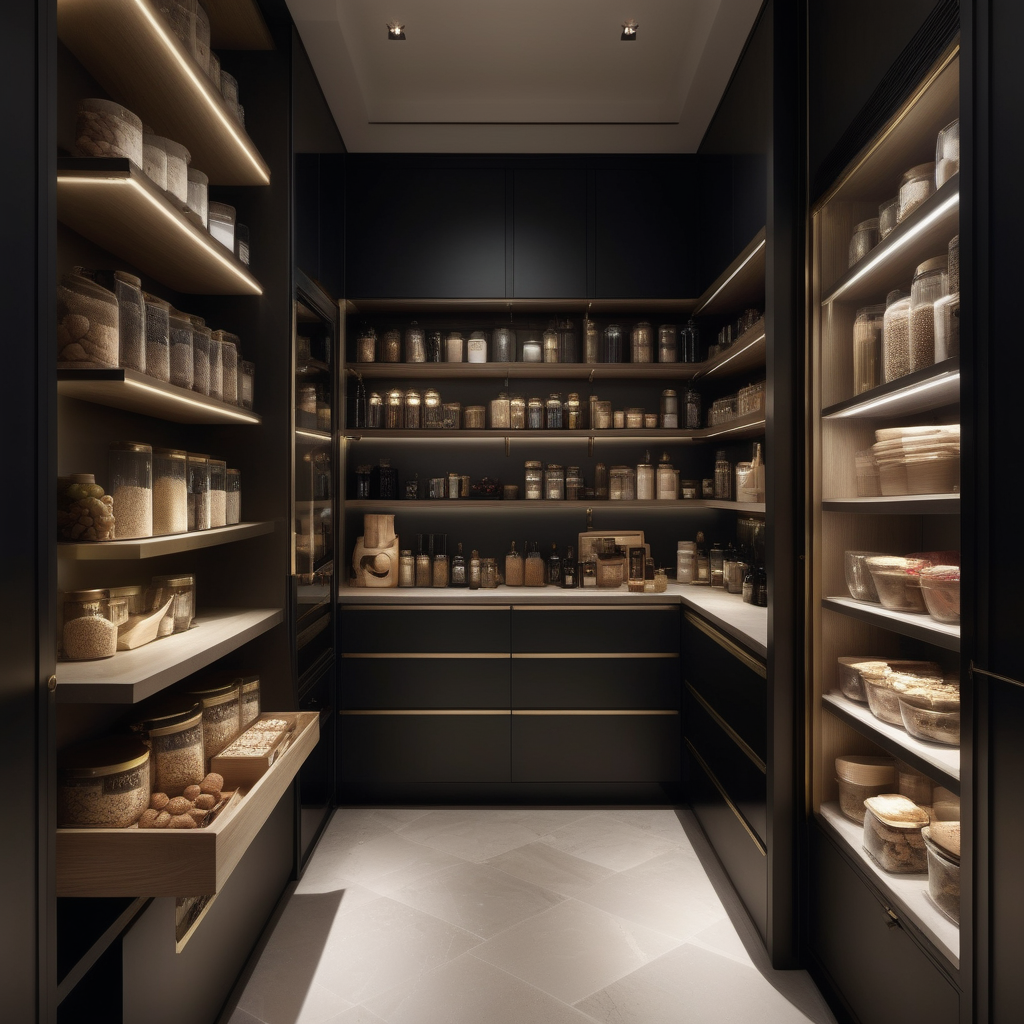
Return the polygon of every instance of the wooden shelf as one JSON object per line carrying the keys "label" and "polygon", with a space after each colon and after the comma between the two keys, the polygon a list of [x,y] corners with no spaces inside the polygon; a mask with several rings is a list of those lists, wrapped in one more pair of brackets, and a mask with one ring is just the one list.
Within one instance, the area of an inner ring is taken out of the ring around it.
{"label": "wooden shelf", "polygon": [[958,927],[936,908],[927,895],[927,874],[894,874],[884,871],[862,848],[863,827],[843,816],[836,803],[826,803],[821,806],[818,819],[828,834],[844,847],[896,911],[911,922],[924,937],[955,969],[959,969],[960,936]]}
{"label": "wooden shelf", "polygon": [[395,512],[413,512],[417,510],[471,510],[492,514],[502,512],[509,514],[578,511],[590,508],[599,511],[615,509],[639,509],[678,513],[700,509],[716,509],[761,514],[765,513],[765,503],[722,501],[697,499],[687,500],[626,500],[620,501],[598,500],[530,500],[520,499],[512,501],[481,499],[427,499],[407,500],[353,499],[345,502],[345,510],[386,513]]}
{"label": "wooden shelf", "polygon": [[732,315],[750,307],[763,308],[765,299],[766,229],[762,228],[697,301],[694,311],[695,315],[714,316]]}
{"label": "wooden shelf", "polygon": [[57,369],[57,390],[59,394],[80,400],[117,408],[173,422],[201,424],[261,424],[263,419],[253,412],[156,379],[131,369],[118,368],[114,369]]}
{"label": "wooden shelf", "polygon": [[822,411],[822,419],[861,418],[893,418],[941,408],[958,403],[960,398],[960,371],[958,358],[953,358],[915,372],[873,389],[851,399],[829,406]]}
{"label": "wooden shelf", "polygon": [[195,550],[244,540],[274,532],[274,522],[249,522],[235,525],[188,533],[156,537],[91,543],[87,542],[62,542],[57,545],[57,557],[77,561],[141,560],[179,552]]}
{"label": "wooden shelf", "polygon": [[722,378],[758,370],[763,376],[766,371],[766,338],[764,317],[737,339],[724,351],[703,363],[699,364],[695,379],[700,379],[714,375]]}
{"label": "wooden shelf", "polygon": [[190,221],[141,170],[125,158],[63,158],[58,160],[57,191],[57,218],[72,229],[175,291],[196,294],[236,295],[262,295],[262,288],[243,263],[203,228]]}
{"label": "wooden shelf", "polygon": [[960,627],[938,622],[926,614],[907,613],[888,610],[877,604],[856,601],[851,598],[837,597],[827,597],[822,600],[822,608],[863,620],[879,627],[956,652],[960,651]]}
{"label": "wooden shelf", "polygon": [[591,299],[572,297],[553,299],[539,299],[496,297],[490,298],[364,298],[345,299],[345,313],[351,315],[423,313],[428,315],[453,313],[468,314],[551,314],[576,315],[581,317],[587,314],[604,316],[620,314],[663,314],[681,317],[692,313],[698,301],[694,298],[666,299],[607,298]]}
{"label": "wooden shelf", "polygon": [[835,715],[891,754],[902,759],[944,786],[959,794],[961,756],[960,749],[931,743],[917,739],[898,726],[882,721],[874,716],[867,705],[851,701],[839,692],[823,694],[823,703],[825,710]]}
{"label": "wooden shelf", "polygon": [[841,499],[828,499],[822,501],[822,510],[826,512],[870,514],[961,514],[960,494],[950,495],[917,495],[849,498]]}
{"label": "wooden shelf", "polygon": [[62,662],[57,665],[57,701],[63,703],[103,703],[126,704],[136,703],[203,668],[282,622],[284,617],[281,609],[211,609],[198,617],[187,632],[160,639],[136,650],[119,652],[110,658],[93,661]]}
{"label": "wooden shelf", "polygon": [[277,713],[296,722],[296,734],[290,745],[232,809],[219,816],[206,828],[189,830],[117,829],[58,829],[56,852],[57,896],[136,896],[169,897],[211,895],[219,892],[319,740],[319,712]]}
{"label": "wooden shelf", "polygon": [[226,50],[270,50],[274,48],[273,40],[257,4],[252,0],[206,0],[205,6],[208,12],[211,28],[211,46],[215,51]]}
{"label": "wooden shelf", "polygon": [[[267,185],[270,180],[269,168],[243,128],[230,113],[223,98],[153,5],[145,0],[57,0],[57,32],[61,40],[114,100],[125,105],[156,132],[185,146],[191,154],[192,166],[207,174],[211,185]],[[231,5],[224,4],[220,13],[227,14],[227,6],[239,8],[244,5],[235,0]]]}
{"label": "wooden shelf", "polygon": [[294,431],[297,441],[317,445],[331,442],[333,436],[331,432],[302,427],[296,427]]}
{"label": "wooden shelf", "polygon": [[346,368],[348,374],[366,379],[423,380],[490,379],[537,379],[593,381],[600,380],[688,380],[698,375],[705,363],[658,363],[646,364],[624,363],[537,363],[533,362],[441,363],[350,363]]}

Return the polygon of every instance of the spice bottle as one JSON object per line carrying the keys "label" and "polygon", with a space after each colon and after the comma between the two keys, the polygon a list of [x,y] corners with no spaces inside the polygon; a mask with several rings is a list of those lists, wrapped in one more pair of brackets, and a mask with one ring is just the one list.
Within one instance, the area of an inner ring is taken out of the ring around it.
{"label": "spice bottle", "polygon": [[599,330],[594,322],[588,318],[585,318],[582,325],[583,343],[583,363],[592,364],[600,362],[601,348],[601,336]]}
{"label": "spice bottle", "polygon": [[578,584],[578,578],[577,565],[574,552],[574,547],[568,544],[565,558],[562,562],[562,571],[561,586],[565,589],[575,589]]}
{"label": "spice bottle", "polygon": [[546,363],[558,363],[560,354],[560,340],[557,328],[552,324],[543,334],[543,361]]}
{"label": "spice bottle", "polygon": [[643,321],[634,326],[631,331],[631,359],[633,363],[652,363],[653,351],[653,328],[649,322]]}
{"label": "spice bottle", "polygon": [[658,332],[658,362],[663,363],[673,363],[678,361],[678,333],[676,325],[667,324],[659,326]]}
{"label": "spice bottle", "polygon": [[524,585],[524,565],[522,556],[516,549],[515,541],[512,541],[511,550],[506,554],[505,563],[505,582],[507,586],[513,587],[519,587]]}
{"label": "spice bottle", "polygon": [[604,331],[604,363],[619,363],[623,361],[623,334],[622,327],[617,324],[608,324]]}
{"label": "spice bottle", "polygon": [[655,469],[650,460],[650,452],[647,451],[643,462],[637,465],[636,500],[653,500],[655,496]]}
{"label": "spice bottle", "polygon": [[710,585],[715,588],[724,588],[724,557],[725,553],[720,543],[716,541],[713,545],[709,555]]}
{"label": "spice bottle", "polygon": [[413,321],[405,331],[405,361],[411,363],[422,363],[426,361],[426,347],[424,331],[419,327],[417,322]]}
{"label": "spice bottle", "polygon": [[415,559],[410,549],[404,549],[400,551],[398,585],[400,587],[414,587],[416,584]]}
{"label": "spice bottle", "polygon": [[732,500],[733,468],[727,457],[726,451],[723,449],[716,452],[714,484],[714,496],[716,500]]}
{"label": "spice bottle", "polygon": [[534,542],[528,542],[524,567],[524,585],[537,587],[545,585],[547,575],[545,562],[539,550],[538,543]]}
{"label": "spice bottle", "polygon": [[698,532],[696,536],[693,578],[691,582],[693,585],[708,586],[710,582],[710,566],[708,556],[704,547],[705,541],[703,532]]}
{"label": "spice bottle", "polygon": [[457,544],[457,552],[451,562],[451,587],[465,588],[468,584],[466,561],[463,554],[463,546],[461,542]]}
{"label": "spice bottle", "polygon": [[552,542],[551,553],[548,558],[548,569],[547,584],[554,586],[562,586],[562,562],[556,544]]}
{"label": "spice bottle", "polygon": [[469,565],[469,589],[472,590],[480,589],[481,583],[481,562],[478,550],[472,550]]}
{"label": "spice bottle", "polygon": [[449,562],[446,550],[446,535],[442,534],[432,534],[433,546],[432,584],[433,588],[446,588],[449,584]]}
{"label": "spice bottle", "polygon": [[701,398],[699,392],[692,388],[687,388],[684,394],[683,427],[689,430],[701,428]]}
{"label": "spice bottle", "polygon": [[426,549],[426,537],[421,533],[417,537],[417,553],[415,559],[415,587],[430,587],[432,580],[432,569],[430,556]]}
{"label": "spice bottle", "polygon": [[598,462],[595,468],[595,481],[594,496],[595,500],[608,500],[609,496],[609,478],[607,465],[602,462]]}

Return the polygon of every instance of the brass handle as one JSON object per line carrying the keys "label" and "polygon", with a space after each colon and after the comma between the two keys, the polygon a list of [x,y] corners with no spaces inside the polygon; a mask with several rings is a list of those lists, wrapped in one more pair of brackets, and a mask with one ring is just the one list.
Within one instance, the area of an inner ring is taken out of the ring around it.
{"label": "brass handle", "polygon": [[589,652],[513,652],[511,656],[514,659],[532,659],[536,660],[555,659],[679,659],[679,653],[641,652]]}
{"label": "brass handle", "polygon": [[500,659],[509,660],[509,653],[495,652],[405,652],[383,653],[377,652],[343,652],[340,656],[344,659],[487,659],[496,660]]}
{"label": "brass handle", "polygon": [[508,709],[368,709],[343,709],[338,713],[343,716],[437,716],[441,715],[460,716],[487,716],[508,715],[512,712]]}
{"label": "brass handle", "polygon": [[514,715],[537,716],[665,716],[679,715],[678,710],[616,709],[513,709],[510,713]]}
{"label": "brass handle", "polygon": [[756,658],[739,645],[698,616],[688,611],[684,611],[684,616],[687,621],[701,631],[730,654],[764,679],[768,678],[765,664]]}
{"label": "brass handle", "polygon": [[687,680],[686,685],[692,696],[755,765],[763,773],[767,774],[767,765],[729,724],[703,697]]}

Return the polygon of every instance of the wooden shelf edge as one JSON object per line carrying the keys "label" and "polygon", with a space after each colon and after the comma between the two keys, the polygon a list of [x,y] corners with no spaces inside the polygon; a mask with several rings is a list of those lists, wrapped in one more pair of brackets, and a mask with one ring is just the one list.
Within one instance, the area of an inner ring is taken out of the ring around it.
{"label": "wooden shelf edge", "polygon": [[959,493],[954,495],[916,495],[881,497],[866,497],[823,500],[821,506],[824,512],[863,514],[959,514],[961,510]]}
{"label": "wooden shelf edge", "polygon": [[59,542],[57,546],[57,557],[77,561],[138,560],[179,552],[195,550],[241,541],[273,532],[275,525],[273,521],[239,523],[235,525],[190,533],[140,539],[102,542]]}
{"label": "wooden shelf edge", "polygon": [[698,509],[717,509],[758,514],[765,514],[766,508],[764,503],[722,501],[699,499],[610,501],[606,500],[557,501],[517,499],[513,501],[478,499],[398,499],[394,500],[370,499],[350,499],[344,503],[346,510],[379,510],[394,508],[412,512],[419,508],[431,510],[445,509],[454,510],[504,511],[510,514],[523,511],[556,512],[563,510],[579,511],[591,508],[597,511],[620,509],[638,509],[683,512]]}
{"label": "wooden shelf edge", "polygon": [[954,404],[959,401],[960,377],[959,357],[954,357],[879,386],[853,398],[832,405],[822,410],[821,417],[828,420],[847,418],[875,418],[926,411]]}
{"label": "wooden shelf edge", "polygon": [[857,618],[882,628],[956,652],[960,651],[960,634],[958,628],[949,627],[935,621],[926,614],[903,613],[890,611],[878,605],[870,604],[843,597],[824,597],[821,604],[824,609]]}
{"label": "wooden shelf edge", "polygon": [[245,794],[235,810],[204,829],[187,830],[93,829],[58,829],[56,857],[57,896],[139,896],[164,897],[212,895],[220,891],[319,740],[319,712],[282,712],[274,714],[295,719],[297,732],[289,747]]}
{"label": "wooden shelf edge", "polygon": [[764,254],[766,243],[766,227],[762,227],[754,237],[705,291],[696,302],[694,315],[711,315],[711,308],[716,299],[720,299],[719,305],[724,307],[728,305],[728,286],[735,280],[745,277],[744,270],[753,278],[758,270],[763,281],[765,259]]}

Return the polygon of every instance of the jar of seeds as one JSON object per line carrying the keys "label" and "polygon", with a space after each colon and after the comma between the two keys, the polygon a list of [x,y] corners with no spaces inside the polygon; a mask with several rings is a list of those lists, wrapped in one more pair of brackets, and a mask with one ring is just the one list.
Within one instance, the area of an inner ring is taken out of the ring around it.
{"label": "jar of seeds", "polygon": [[228,745],[241,732],[240,719],[240,689],[237,679],[229,683],[190,691],[189,696],[199,702],[202,708],[202,722],[204,757],[207,770],[211,759]]}
{"label": "jar of seeds", "polygon": [[946,292],[947,256],[940,256],[926,261],[917,267],[911,289],[909,332],[910,372],[930,366],[935,362],[934,306],[936,302],[942,299]]}
{"label": "jar of seeds", "polygon": [[[195,378],[195,357],[194,353],[195,331],[191,317],[171,308],[168,303],[162,303],[166,308],[169,343],[169,358],[168,362],[170,383],[189,390],[193,389]],[[147,300],[147,354],[149,349],[149,327],[151,322],[155,331],[162,325],[162,314],[161,299]]]}
{"label": "jar of seeds", "polygon": [[68,828],[126,828],[135,823],[146,809],[150,798],[150,751],[137,736],[110,736],[79,743],[58,754],[57,826]]}
{"label": "jar of seeds", "polygon": [[910,330],[909,326],[911,298],[898,291],[889,294],[883,319],[882,344],[882,360],[883,378],[886,383],[905,375],[910,372]]}
{"label": "jar of seeds", "polygon": [[240,511],[241,490],[240,479],[240,470],[233,468],[226,468],[226,525],[237,525],[241,522]]}
{"label": "jar of seeds", "polygon": [[210,470],[210,528],[222,527],[226,525],[226,465],[225,461],[210,458],[209,462]]}
{"label": "jar of seeds", "polygon": [[151,785],[154,792],[161,792],[169,797],[180,796],[187,786],[200,784],[206,774],[205,769],[202,722],[202,710],[200,704],[189,700],[175,702],[177,706],[174,710],[162,709],[163,713],[156,712],[142,722],[140,728],[149,744],[151,760]]}
{"label": "jar of seeds", "polygon": [[61,592],[58,624],[58,659],[66,661],[94,660],[114,656],[117,648],[117,625],[112,618],[109,593],[106,589],[95,589]]}
{"label": "jar of seeds", "polygon": [[118,539],[127,539],[153,536],[153,452],[151,446],[133,442],[114,442],[109,447],[109,470],[110,492],[113,498],[113,510],[116,522],[116,535]]}

